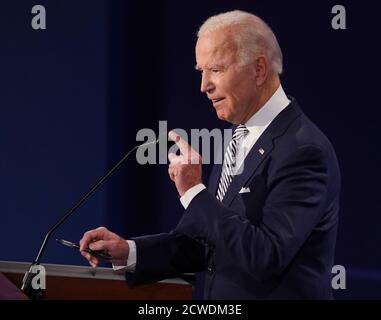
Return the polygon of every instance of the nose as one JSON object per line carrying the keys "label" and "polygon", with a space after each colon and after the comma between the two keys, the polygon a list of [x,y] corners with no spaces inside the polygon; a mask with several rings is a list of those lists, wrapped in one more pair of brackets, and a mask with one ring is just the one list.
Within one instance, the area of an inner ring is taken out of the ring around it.
{"label": "nose", "polygon": [[211,80],[209,75],[207,71],[204,71],[202,74],[201,86],[200,91],[204,93],[209,93],[213,91],[215,87],[214,83]]}

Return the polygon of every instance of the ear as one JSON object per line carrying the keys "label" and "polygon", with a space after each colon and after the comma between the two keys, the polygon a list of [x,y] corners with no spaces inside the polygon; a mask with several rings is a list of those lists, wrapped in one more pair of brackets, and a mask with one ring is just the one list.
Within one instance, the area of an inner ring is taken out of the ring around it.
{"label": "ear", "polygon": [[255,75],[256,73],[255,80],[257,86],[261,86],[266,80],[268,76],[268,71],[269,67],[268,66],[268,62],[267,58],[263,55],[259,55],[255,60]]}

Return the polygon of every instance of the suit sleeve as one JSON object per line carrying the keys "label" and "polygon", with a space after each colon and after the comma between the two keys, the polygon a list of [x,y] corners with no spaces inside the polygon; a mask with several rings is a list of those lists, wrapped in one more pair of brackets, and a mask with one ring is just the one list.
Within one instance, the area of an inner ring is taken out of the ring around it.
{"label": "suit sleeve", "polygon": [[196,272],[200,271],[204,269],[204,246],[193,239],[175,232],[167,233],[132,238],[136,244],[136,255],[137,253],[136,267],[134,272],[125,272],[127,282],[130,286],[134,286],[145,283],[156,282],[168,278],[177,277],[183,273]]}
{"label": "suit sleeve", "polygon": [[277,168],[272,168],[271,177],[268,181],[268,191],[263,210],[263,219],[255,225],[217,200],[209,191],[203,190],[193,199],[178,225],[176,230],[191,237],[201,237],[238,263],[250,274],[258,280],[265,280],[275,275],[279,275],[287,266],[304,243],[324,212],[328,179],[326,159],[322,151],[314,146],[305,146],[295,151]]}

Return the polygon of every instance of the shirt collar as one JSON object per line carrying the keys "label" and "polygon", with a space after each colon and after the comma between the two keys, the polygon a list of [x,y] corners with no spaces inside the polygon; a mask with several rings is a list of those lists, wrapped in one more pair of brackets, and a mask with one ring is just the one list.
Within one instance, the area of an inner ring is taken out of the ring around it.
{"label": "shirt collar", "polygon": [[289,105],[290,101],[287,97],[281,85],[280,84],[278,88],[275,92],[267,102],[248,120],[245,124],[248,129],[251,133],[264,130],[274,119],[281,111]]}

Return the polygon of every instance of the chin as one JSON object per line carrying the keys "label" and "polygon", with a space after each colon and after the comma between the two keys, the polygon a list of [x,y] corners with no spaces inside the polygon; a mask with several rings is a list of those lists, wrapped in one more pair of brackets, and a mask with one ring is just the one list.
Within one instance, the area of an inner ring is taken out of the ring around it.
{"label": "chin", "polygon": [[218,112],[217,110],[217,116],[219,120],[228,121],[226,118],[224,113],[222,112]]}
{"label": "chin", "polygon": [[224,113],[222,112],[217,112],[217,116],[219,120],[225,121],[233,124],[237,124],[233,121],[235,120],[233,119]]}
{"label": "chin", "polygon": [[219,120],[226,121],[230,123],[234,123],[233,120],[233,114],[231,114],[227,108],[222,108],[221,106],[216,108],[215,108],[217,116]]}

